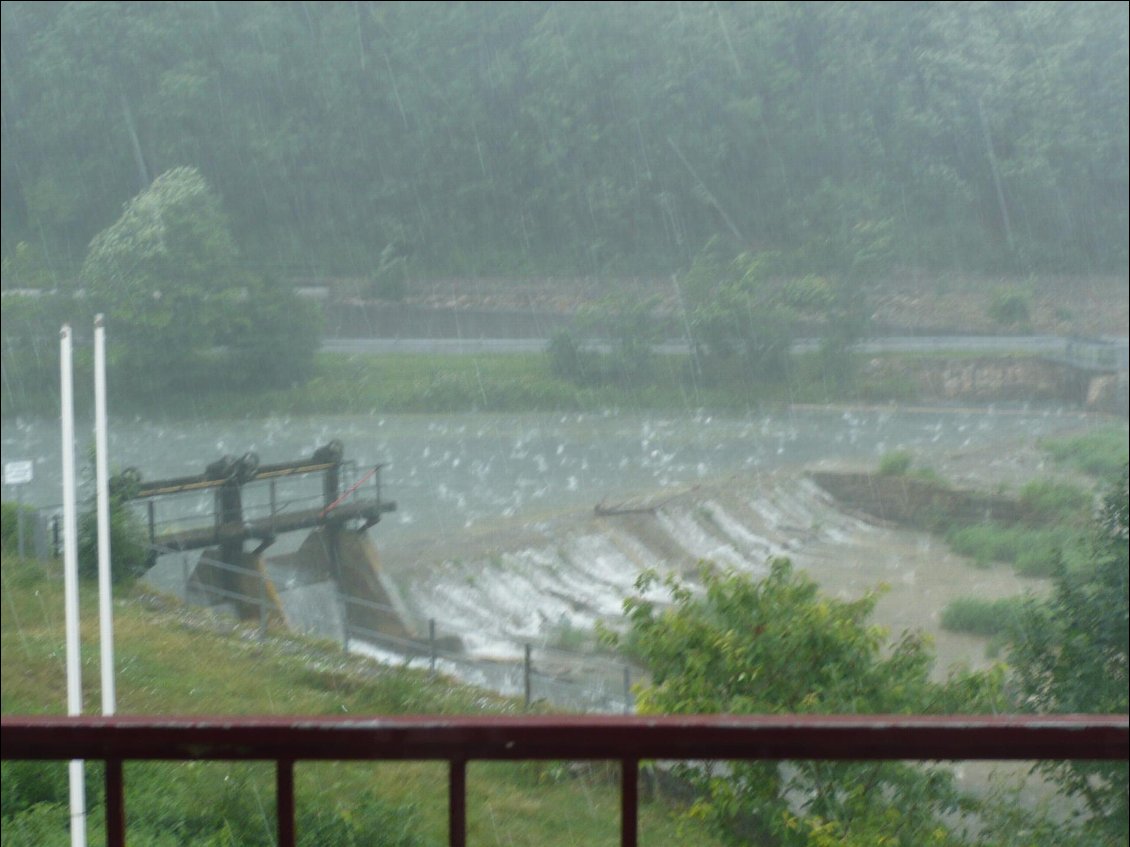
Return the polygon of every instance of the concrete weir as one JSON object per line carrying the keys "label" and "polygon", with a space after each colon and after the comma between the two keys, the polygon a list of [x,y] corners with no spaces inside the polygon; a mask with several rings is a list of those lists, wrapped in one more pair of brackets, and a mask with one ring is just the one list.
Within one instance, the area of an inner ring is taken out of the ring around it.
{"label": "concrete weir", "polygon": [[[342,599],[344,619],[341,623],[347,632],[360,634],[374,633],[386,638],[412,641],[419,636],[410,625],[406,608],[395,586],[382,570],[376,546],[367,533],[326,527],[319,527],[310,532],[296,552],[270,558],[271,567],[287,569],[301,585],[331,583]],[[279,612],[290,628],[296,628],[285,612],[276,590],[274,596]]]}

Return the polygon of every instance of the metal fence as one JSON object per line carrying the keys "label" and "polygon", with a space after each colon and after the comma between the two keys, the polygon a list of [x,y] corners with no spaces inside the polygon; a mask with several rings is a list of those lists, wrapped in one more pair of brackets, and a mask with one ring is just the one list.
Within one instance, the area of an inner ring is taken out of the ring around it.
{"label": "metal fence", "polygon": [[[436,619],[405,619],[402,609],[353,597],[342,596],[344,648],[365,652],[356,642],[399,656],[403,662],[426,664],[430,672],[450,675],[472,684],[510,696],[522,696],[526,708],[540,701],[571,710],[598,713],[630,713],[633,709],[631,686],[639,671],[620,657],[595,651],[570,650],[531,642],[514,642],[521,653],[512,659],[483,659],[444,646],[463,634],[442,629]],[[348,611],[351,607],[396,615],[420,636],[409,639],[349,623]]]}
{"label": "metal fence", "polygon": [[638,845],[639,767],[641,760],[691,761],[870,760],[1092,760],[1125,761],[1130,750],[1128,716],[933,716],[847,715],[715,716],[694,715],[657,717],[376,717],[364,718],[301,717],[103,718],[3,716],[0,722],[3,760],[101,760],[105,762],[106,844],[121,847],[126,841],[123,762],[141,760],[195,760],[274,761],[276,765],[277,844],[290,847],[296,843],[294,767],[298,761],[380,761],[427,760],[448,762],[448,841],[454,847],[465,847],[467,826],[466,778],[468,761],[609,760],[621,763],[620,840],[625,847]]}
{"label": "metal fence", "polygon": [[[597,650],[573,650],[532,641],[513,641],[514,656],[503,658],[476,657],[456,647],[468,633],[444,626],[442,619],[413,617],[405,608],[340,593],[332,579],[303,586],[322,591],[330,600],[319,607],[322,617],[316,622],[290,620],[296,633],[326,637],[339,642],[345,651],[368,656],[385,664],[421,667],[504,695],[522,699],[526,709],[543,702],[564,709],[593,713],[631,713],[633,709],[632,684],[640,679],[642,671],[619,656]],[[262,639],[269,637],[271,617],[279,610],[275,597],[285,602],[289,590],[271,591],[272,572],[270,562],[262,570],[228,563],[202,554],[198,555],[167,547],[154,546],[153,551],[174,565],[165,567],[177,584],[165,583],[159,587],[177,594],[189,605],[225,608],[234,614],[257,621],[258,636]],[[364,611],[387,615],[402,623],[407,635],[381,631],[350,621]],[[251,592],[205,581],[206,571],[231,576],[245,587],[254,586]]]}
{"label": "metal fence", "polygon": [[[508,696],[521,697],[528,708],[542,700],[557,707],[593,713],[630,713],[633,708],[631,688],[642,672],[624,659],[596,650],[572,650],[537,641],[514,641],[514,656],[502,659],[476,657],[452,646],[468,633],[445,626],[443,620],[414,617],[404,609],[342,594],[329,582],[322,588],[332,594],[332,603],[323,606],[328,618],[316,627],[297,627],[298,632],[329,637],[342,643],[345,650],[372,656],[380,661],[420,666]],[[195,606],[214,606],[223,603],[255,610],[261,637],[267,637],[270,617],[276,606],[261,571],[224,562],[217,559],[154,544],[151,549],[159,556],[181,561],[177,585],[161,584]],[[245,505],[245,514],[252,517],[277,516],[321,504],[323,496],[321,489],[300,481],[287,485],[264,486],[265,497]],[[196,514],[185,517],[183,497],[178,516],[164,515],[159,499],[151,500],[139,510],[150,538],[181,530],[211,525],[214,519],[210,493],[204,493]],[[26,545],[40,558],[61,555],[62,536],[58,507],[35,509],[24,509]],[[350,612],[367,610],[396,616],[413,635],[407,638],[350,622]],[[200,565],[257,586],[252,594],[217,585],[193,586],[191,576]],[[342,485],[347,489],[360,474],[347,462]]]}

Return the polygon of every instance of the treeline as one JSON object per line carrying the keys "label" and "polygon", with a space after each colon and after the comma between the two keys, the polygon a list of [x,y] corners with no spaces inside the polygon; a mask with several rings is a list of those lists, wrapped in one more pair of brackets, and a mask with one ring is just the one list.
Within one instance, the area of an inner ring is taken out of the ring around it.
{"label": "treeline", "polygon": [[94,236],[118,219],[124,204],[172,167],[194,166],[219,192],[246,262],[281,275],[361,275],[376,279],[416,274],[655,273],[686,268],[711,236],[727,238],[739,252],[792,255],[803,273],[835,272],[864,255],[871,265],[987,271],[1121,271],[1127,264],[1128,142],[1127,7],[1125,3],[152,3],[3,3],[3,245],[6,287],[73,279]]}

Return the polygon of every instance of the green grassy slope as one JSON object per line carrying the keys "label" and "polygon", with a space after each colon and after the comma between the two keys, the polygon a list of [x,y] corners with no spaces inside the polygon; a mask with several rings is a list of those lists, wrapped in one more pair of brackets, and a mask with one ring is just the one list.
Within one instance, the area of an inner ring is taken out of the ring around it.
{"label": "green grassy slope", "polygon": [[[332,644],[275,633],[261,643],[253,630],[136,588],[119,591],[115,607],[118,710],[120,714],[472,714],[516,712],[520,704],[407,667],[388,668],[343,653]],[[296,767],[300,843],[418,845],[446,843],[447,775],[444,763],[318,763]],[[473,763],[468,770],[469,843],[529,845],[618,844],[618,774],[605,766],[571,768],[553,763]],[[126,765],[128,831],[132,843],[162,845],[273,845],[273,768],[270,764],[136,763]],[[58,567],[3,556],[2,664],[0,706],[4,714],[61,714],[66,710],[62,579]],[[3,846],[67,844],[65,764],[3,763]],[[641,802],[641,835],[647,843],[712,843],[705,832],[687,832],[688,822],[676,823],[666,802],[652,800]],[[99,709],[96,588],[83,584],[82,636],[86,710]],[[87,765],[94,845],[102,842],[99,766]]]}

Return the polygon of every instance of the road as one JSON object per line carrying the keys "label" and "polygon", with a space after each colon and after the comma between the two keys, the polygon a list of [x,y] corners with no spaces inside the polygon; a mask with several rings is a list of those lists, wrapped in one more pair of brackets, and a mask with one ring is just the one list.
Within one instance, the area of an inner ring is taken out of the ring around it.
{"label": "road", "polygon": [[[1064,351],[1067,339],[1056,336],[893,336],[868,339],[854,346],[857,351],[871,354],[905,352],[939,353],[952,352],[1020,353],[1053,355]],[[368,355],[385,354],[470,354],[543,352],[549,341],[543,338],[484,339],[432,338],[335,338],[324,340],[322,350],[328,352]],[[686,354],[689,349],[685,342],[665,342],[655,346],[656,352],[663,354]],[[798,339],[792,348],[798,352],[817,350],[820,343],[818,339]],[[591,342],[584,345],[589,349],[607,352],[611,346],[608,342]]]}

